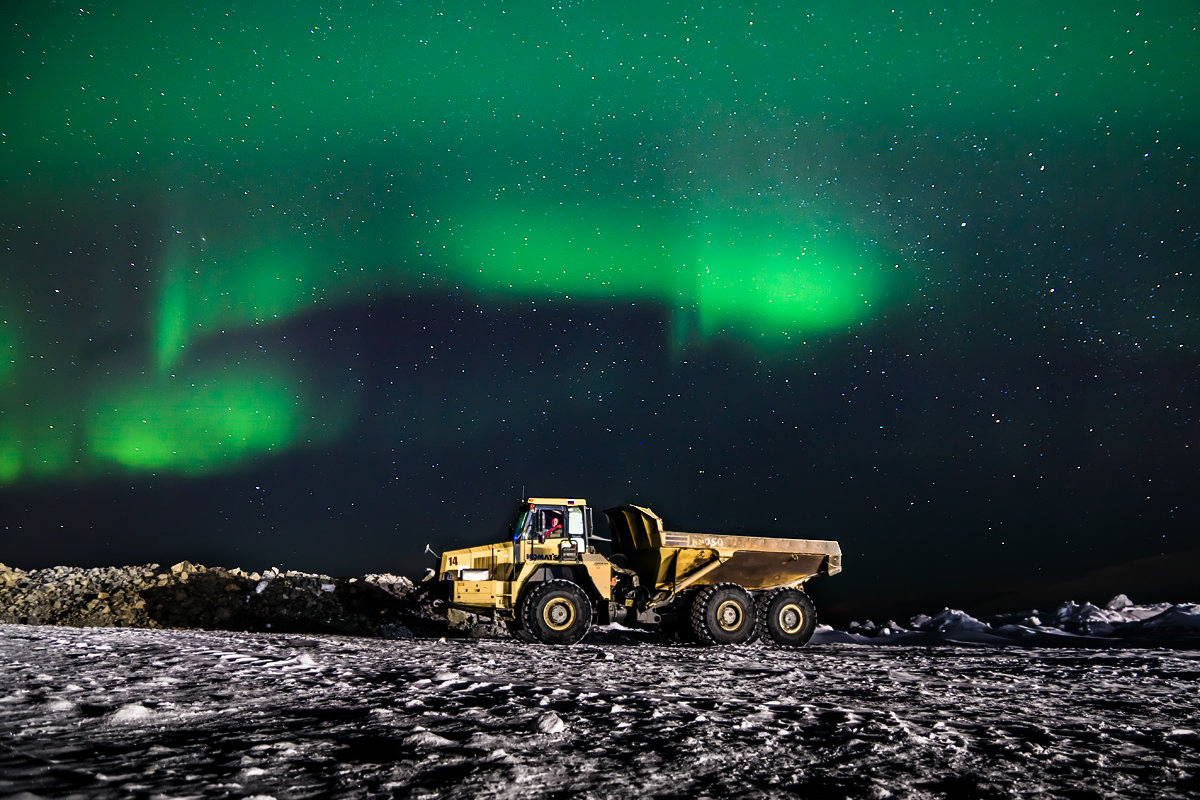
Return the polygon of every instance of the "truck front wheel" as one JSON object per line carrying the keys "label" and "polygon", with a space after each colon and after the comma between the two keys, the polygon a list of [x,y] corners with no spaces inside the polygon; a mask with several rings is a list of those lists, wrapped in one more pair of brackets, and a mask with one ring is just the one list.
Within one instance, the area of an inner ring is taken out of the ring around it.
{"label": "truck front wheel", "polygon": [[810,640],[815,630],[817,618],[814,604],[805,592],[795,589],[784,589],[762,597],[759,605],[760,621],[766,635],[777,644],[784,646],[802,646]]}
{"label": "truck front wheel", "polygon": [[559,579],[544,582],[532,589],[522,605],[522,627],[537,640],[546,644],[569,645],[577,643],[586,635],[591,626],[593,614],[591,603],[581,588],[571,581]]}
{"label": "truck front wheel", "polygon": [[697,596],[692,607],[691,618],[692,628],[700,642],[707,644],[745,644],[753,638],[756,632],[756,614],[754,601],[743,588],[731,583],[722,583],[707,588]]}

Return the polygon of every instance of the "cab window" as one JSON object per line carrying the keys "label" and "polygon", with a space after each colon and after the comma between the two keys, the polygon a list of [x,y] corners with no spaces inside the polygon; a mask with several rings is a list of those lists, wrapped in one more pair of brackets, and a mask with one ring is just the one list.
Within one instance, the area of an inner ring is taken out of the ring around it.
{"label": "cab window", "polygon": [[556,537],[562,537],[564,534],[564,523],[562,510],[557,508],[548,508],[546,509],[541,509],[537,512],[538,520],[537,531],[539,535],[549,538]]}
{"label": "cab window", "polygon": [[584,514],[583,508],[579,507],[571,507],[567,509],[566,535],[571,538],[584,539],[585,535]]}

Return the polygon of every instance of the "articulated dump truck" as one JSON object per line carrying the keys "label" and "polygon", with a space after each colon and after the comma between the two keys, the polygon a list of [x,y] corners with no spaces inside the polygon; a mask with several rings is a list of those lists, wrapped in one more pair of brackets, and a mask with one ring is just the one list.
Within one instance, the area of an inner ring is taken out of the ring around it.
{"label": "articulated dump truck", "polygon": [[[580,641],[594,624],[618,623],[630,627],[659,627],[671,640],[707,644],[743,644],[761,637],[783,646],[801,646],[811,638],[816,624],[815,607],[803,588],[811,577],[841,572],[841,550],[835,541],[678,532],[665,530],[662,519],[647,508],[629,504],[605,511],[612,539],[604,540],[593,534],[592,510],[583,499],[531,498],[521,504],[507,542],[443,552],[440,558],[438,594],[452,607],[493,617],[515,635],[528,641],[566,645]],[[611,557],[596,551],[596,541],[611,541]]]}

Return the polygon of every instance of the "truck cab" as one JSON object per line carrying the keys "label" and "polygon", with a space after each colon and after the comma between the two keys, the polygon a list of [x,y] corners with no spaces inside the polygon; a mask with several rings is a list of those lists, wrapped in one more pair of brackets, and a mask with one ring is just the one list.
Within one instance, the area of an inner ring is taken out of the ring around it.
{"label": "truck cab", "polygon": [[440,559],[439,575],[447,601],[455,607],[494,615],[516,632],[531,630],[535,639],[549,643],[572,643],[582,637],[593,620],[595,606],[605,611],[611,595],[612,567],[606,557],[596,553],[591,543],[593,524],[592,509],[580,498],[532,497],[520,504],[507,541],[444,552]]}
{"label": "truck cab", "polygon": [[[548,498],[531,498],[519,509],[517,517],[512,527],[514,544],[544,544],[551,540],[551,544],[558,544],[560,549],[572,548],[577,552],[587,552],[592,534],[592,511],[582,499]],[[531,545],[527,552],[534,552]]]}

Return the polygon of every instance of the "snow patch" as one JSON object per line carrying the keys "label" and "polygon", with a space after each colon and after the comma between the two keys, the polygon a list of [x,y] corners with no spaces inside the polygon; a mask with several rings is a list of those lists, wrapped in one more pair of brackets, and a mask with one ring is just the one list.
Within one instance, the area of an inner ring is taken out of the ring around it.
{"label": "snow patch", "polygon": [[123,705],[113,712],[110,718],[111,722],[122,724],[134,724],[147,722],[154,719],[157,715],[155,711],[137,702]]}
{"label": "snow patch", "polygon": [[540,717],[537,721],[536,728],[539,733],[550,735],[561,733],[565,730],[566,726],[565,722],[554,712],[550,711]]}
{"label": "snow patch", "polygon": [[451,740],[426,730],[420,730],[407,736],[402,739],[402,743],[407,746],[416,749],[442,749],[455,746],[456,743]]}

